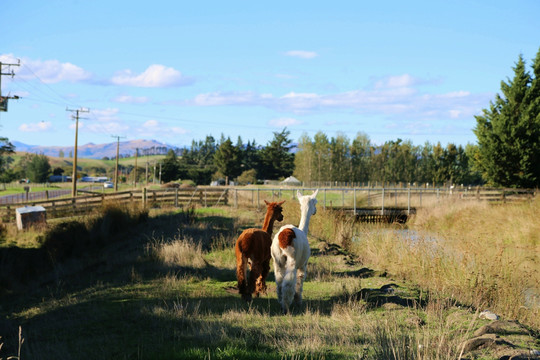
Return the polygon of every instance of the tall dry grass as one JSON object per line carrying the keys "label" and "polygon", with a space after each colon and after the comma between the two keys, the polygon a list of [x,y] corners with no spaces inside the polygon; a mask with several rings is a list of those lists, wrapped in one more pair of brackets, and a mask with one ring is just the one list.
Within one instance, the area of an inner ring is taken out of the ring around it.
{"label": "tall dry grass", "polygon": [[203,268],[206,264],[201,243],[196,244],[192,239],[186,238],[179,238],[177,237],[169,241],[162,239],[152,241],[147,248],[150,258],[160,262],[167,266],[176,267],[190,267],[198,269]]}
{"label": "tall dry grass", "polygon": [[536,328],[540,328],[540,222],[538,218],[540,211],[540,199],[530,202],[494,205],[483,202],[469,201],[457,201],[441,202],[431,207],[421,209],[410,225],[415,232],[380,230],[374,231],[372,227],[366,227],[360,232],[359,241],[355,243],[355,251],[363,261],[415,282],[426,289],[479,309],[487,308],[506,318],[515,319]]}

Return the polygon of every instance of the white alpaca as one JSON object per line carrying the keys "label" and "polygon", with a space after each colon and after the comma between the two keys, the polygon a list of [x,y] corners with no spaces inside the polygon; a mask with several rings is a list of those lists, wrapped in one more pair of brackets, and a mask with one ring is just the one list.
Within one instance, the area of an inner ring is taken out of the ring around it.
{"label": "white alpaca", "polygon": [[287,313],[294,298],[295,304],[300,305],[302,301],[303,282],[304,282],[308,260],[310,256],[310,248],[307,237],[310,217],[316,213],[316,206],[317,202],[316,197],[318,189],[313,194],[304,196],[298,191],[297,196],[300,204],[301,216],[299,227],[288,225],[282,226],[273,239],[271,249],[271,255],[273,259],[278,300],[281,305],[283,312]]}

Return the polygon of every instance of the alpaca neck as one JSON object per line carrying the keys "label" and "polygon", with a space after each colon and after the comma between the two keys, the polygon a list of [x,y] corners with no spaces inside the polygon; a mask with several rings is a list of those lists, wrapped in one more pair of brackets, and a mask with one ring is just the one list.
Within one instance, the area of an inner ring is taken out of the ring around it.
{"label": "alpaca neck", "polygon": [[306,235],[307,237],[309,225],[310,220],[310,216],[308,216],[307,211],[307,210],[302,213],[300,223],[298,227],[299,229],[303,231]]}
{"label": "alpaca neck", "polygon": [[267,212],[265,217],[263,225],[262,230],[268,233],[270,236],[271,238],[273,231],[273,226],[275,219],[273,218],[273,214],[269,212]]}

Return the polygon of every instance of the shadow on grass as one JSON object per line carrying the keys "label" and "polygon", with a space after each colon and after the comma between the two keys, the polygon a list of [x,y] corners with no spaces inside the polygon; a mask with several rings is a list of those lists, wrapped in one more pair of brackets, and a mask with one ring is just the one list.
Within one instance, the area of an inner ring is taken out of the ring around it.
{"label": "shadow on grass", "polygon": [[[145,251],[151,238],[174,238],[180,234],[189,234],[203,242],[205,247],[211,247],[213,237],[218,235],[231,236],[236,232],[234,219],[221,216],[208,216],[198,220],[181,212],[161,216],[129,228],[114,241],[78,254],[55,266],[48,276],[40,274],[42,281],[36,286],[17,293],[12,293],[0,298],[0,334],[4,343],[0,356],[15,354],[18,341],[18,326],[22,325],[26,341],[21,358],[37,359],[62,358],[84,359],[107,358],[149,358],[158,359],[181,358],[228,358],[247,359],[252,358],[275,359],[284,357],[265,341],[270,336],[280,336],[252,326],[247,329],[236,324],[232,313],[254,313],[274,317],[283,316],[276,298],[272,272],[268,279],[269,293],[248,303],[242,300],[233,285],[236,281],[235,271],[209,265],[202,268],[165,266],[149,259]],[[422,300],[398,292],[398,288],[390,286],[394,292],[383,289],[362,289],[356,294],[339,294],[328,299],[315,300],[307,299],[301,307],[292,308],[291,316],[301,316],[308,310],[329,316],[336,305],[352,301],[366,301],[372,309],[390,302],[403,306],[426,306]],[[194,285],[203,288],[191,293],[181,289],[154,287],[153,281],[167,277],[178,278],[193,277]],[[376,271],[364,268],[336,273],[339,277],[377,277]],[[31,259],[42,255],[30,255],[35,250],[19,249],[27,255],[13,258],[20,270],[33,264],[37,269],[38,259],[18,263],[16,259],[26,256]],[[204,289],[203,281],[210,281],[214,289]],[[201,224],[209,224],[208,229],[196,227]]]}

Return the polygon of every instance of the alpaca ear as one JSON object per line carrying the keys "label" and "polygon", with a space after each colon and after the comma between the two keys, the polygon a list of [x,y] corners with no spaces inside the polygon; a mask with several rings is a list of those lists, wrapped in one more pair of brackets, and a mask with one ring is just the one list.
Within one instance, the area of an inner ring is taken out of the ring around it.
{"label": "alpaca ear", "polygon": [[270,203],[266,200],[264,200],[265,204],[268,205]]}
{"label": "alpaca ear", "polygon": [[316,189],[311,196],[311,198],[315,198],[317,196],[319,189]]}
{"label": "alpaca ear", "polygon": [[280,205],[280,206],[286,201],[284,200],[280,202],[276,205]]}
{"label": "alpaca ear", "polygon": [[303,195],[302,194],[298,189],[297,192],[297,197],[298,199],[302,198]]}

